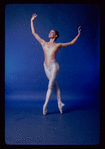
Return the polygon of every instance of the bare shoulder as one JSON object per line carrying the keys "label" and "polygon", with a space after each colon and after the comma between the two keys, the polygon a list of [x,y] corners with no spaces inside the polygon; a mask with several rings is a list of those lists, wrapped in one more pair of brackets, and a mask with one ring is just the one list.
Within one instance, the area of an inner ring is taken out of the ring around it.
{"label": "bare shoulder", "polygon": [[57,43],[57,46],[60,50],[61,48],[62,43]]}
{"label": "bare shoulder", "polygon": [[42,48],[46,43],[46,41],[42,39],[41,46],[42,44]]}
{"label": "bare shoulder", "polygon": [[61,45],[61,43],[56,43],[56,44],[59,48]]}

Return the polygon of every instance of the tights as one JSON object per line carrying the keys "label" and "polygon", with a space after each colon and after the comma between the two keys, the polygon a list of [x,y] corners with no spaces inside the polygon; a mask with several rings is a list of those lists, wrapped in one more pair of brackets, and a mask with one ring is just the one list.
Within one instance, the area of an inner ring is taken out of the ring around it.
{"label": "tights", "polygon": [[49,80],[48,89],[46,94],[46,98],[43,108],[43,114],[46,115],[47,111],[47,106],[50,98],[52,94],[53,88],[54,87],[56,94],[58,103],[58,107],[60,111],[60,113],[63,113],[62,108],[64,105],[61,100],[61,92],[58,86],[56,79],[59,72],[59,65],[56,60],[56,58],[51,64],[50,66],[46,65],[45,61],[44,63],[44,67],[46,75]]}

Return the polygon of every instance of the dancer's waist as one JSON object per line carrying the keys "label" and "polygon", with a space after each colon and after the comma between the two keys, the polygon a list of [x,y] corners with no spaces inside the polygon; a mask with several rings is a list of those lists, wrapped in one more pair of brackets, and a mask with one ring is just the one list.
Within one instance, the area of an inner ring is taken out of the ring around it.
{"label": "dancer's waist", "polygon": [[51,66],[54,62],[57,62],[56,58],[55,60],[54,58],[50,64],[47,60],[47,63],[45,60],[44,62],[47,66]]}

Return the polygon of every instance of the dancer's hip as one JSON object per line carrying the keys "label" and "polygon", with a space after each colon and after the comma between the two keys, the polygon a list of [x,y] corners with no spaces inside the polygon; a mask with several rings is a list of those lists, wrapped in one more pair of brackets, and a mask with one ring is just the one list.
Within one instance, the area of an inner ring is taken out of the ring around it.
{"label": "dancer's hip", "polygon": [[51,61],[50,67],[49,65],[46,65],[45,61],[44,64],[44,68],[49,70],[50,71],[54,68],[57,70],[59,70],[59,65],[57,61],[56,60],[55,58],[52,63]]}

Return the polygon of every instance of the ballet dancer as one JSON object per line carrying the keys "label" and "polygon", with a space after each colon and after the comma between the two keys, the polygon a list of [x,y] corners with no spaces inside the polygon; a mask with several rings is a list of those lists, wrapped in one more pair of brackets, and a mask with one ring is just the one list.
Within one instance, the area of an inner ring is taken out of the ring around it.
{"label": "ballet dancer", "polygon": [[49,80],[47,94],[46,92],[46,97],[45,102],[43,106],[43,115],[46,115],[47,113],[47,106],[50,98],[52,94],[53,88],[54,87],[56,94],[58,103],[58,107],[61,114],[63,113],[62,107],[66,104],[62,103],[61,98],[61,92],[56,80],[57,77],[59,72],[59,65],[57,61],[56,62],[56,57],[57,53],[61,48],[73,45],[77,40],[79,37],[81,33],[81,27],[82,26],[78,27],[78,34],[71,42],[63,43],[57,43],[55,42],[56,40],[59,36],[59,35],[58,31],[54,30],[51,30],[48,36],[51,39],[49,40],[51,41],[47,42],[41,38],[40,37],[36,32],[35,30],[33,21],[36,19],[37,15],[38,14],[33,14],[31,20],[31,27],[32,33],[34,36],[39,42],[42,46],[44,52],[45,58],[44,65],[43,63],[44,67],[44,68],[46,75]]}

